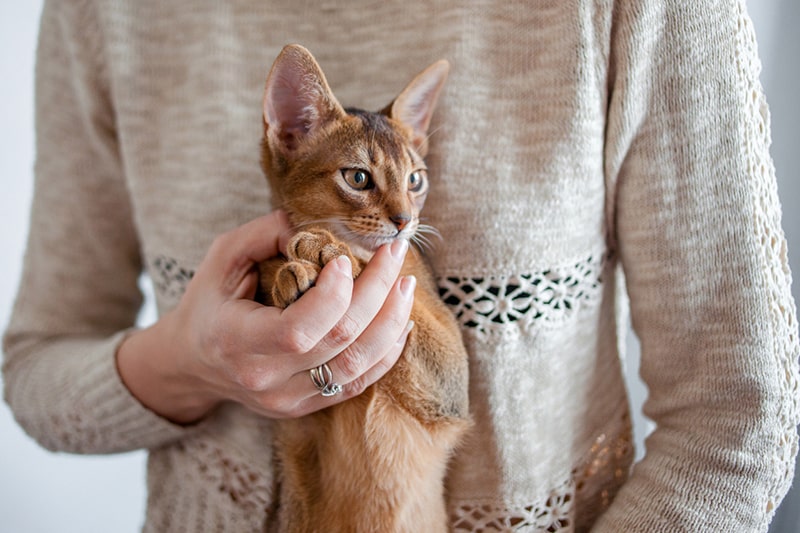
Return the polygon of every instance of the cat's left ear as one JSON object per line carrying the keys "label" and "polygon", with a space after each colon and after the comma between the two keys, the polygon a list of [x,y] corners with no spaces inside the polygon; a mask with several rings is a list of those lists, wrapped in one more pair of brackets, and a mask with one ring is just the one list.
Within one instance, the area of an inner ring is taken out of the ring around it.
{"label": "cat's left ear", "polygon": [[424,157],[427,152],[428,142],[428,130],[434,109],[449,72],[449,63],[445,60],[440,60],[431,65],[415,77],[401,93],[383,112],[391,118],[398,120],[412,129],[412,143],[419,154]]}

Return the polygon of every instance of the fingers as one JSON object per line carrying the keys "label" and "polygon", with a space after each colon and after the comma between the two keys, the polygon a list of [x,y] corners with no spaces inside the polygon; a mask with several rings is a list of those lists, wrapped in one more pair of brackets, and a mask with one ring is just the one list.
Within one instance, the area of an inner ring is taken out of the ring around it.
{"label": "fingers", "polygon": [[341,384],[348,384],[358,379],[381,360],[389,347],[386,340],[397,339],[407,326],[411,309],[416,282],[415,278],[409,276],[399,279],[380,311],[369,326],[358,339],[335,357],[328,364]]}
{"label": "fingers", "polygon": [[335,354],[346,348],[358,338],[375,318],[383,306],[389,293],[395,285],[408,247],[408,241],[401,239],[379,249],[353,285],[352,301],[346,311],[329,331],[320,340],[319,344],[311,353],[322,363],[328,360],[331,354]]}
{"label": "fingers", "polygon": [[[337,355],[329,360],[314,364],[309,369],[326,362],[331,370],[333,382],[344,387],[345,394],[326,399],[327,406],[358,394],[386,373],[397,360],[410,330],[409,320],[416,280],[409,275],[398,280],[375,318],[358,339]],[[320,394],[314,386],[309,377],[308,368],[304,368],[292,377],[287,384],[286,390],[298,395],[298,398],[307,399]]]}
{"label": "fingers", "polygon": [[[249,326],[247,330],[256,333],[252,337],[254,348],[275,343],[277,351],[290,356],[304,354],[315,349],[319,342],[337,323],[346,312],[351,302],[353,288],[352,267],[346,255],[329,262],[321,271],[314,286],[295,302],[284,310],[256,305],[248,318]],[[313,366],[321,364],[325,359],[314,365],[318,357],[304,355],[304,363]],[[330,358],[334,354],[326,353],[323,357]]]}
{"label": "fingers", "polygon": [[[252,265],[279,253],[283,237],[289,230],[284,213],[277,212],[246,224],[216,239],[194,279],[199,286],[218,290],[196,290],[198,294],[217,300],[217,316],[207,320],[215,333],[202,335],[211,339],[204,351],[215,366],[223,369],[222,376],[232,383],[221,380],[226,396],[271,417],[300,416],[359,394],[386,373],[400,356],[406,339],[416,280],[412,277],[398,278],[408,246],[407,241],[401,240],[379,249],[354,283],[351,262],[343,256],[330,261],[321,271],[313,287],[285,310],[263,306],[246,298],[256,277]],[[309,369],[328,363],[334,381],[344,387],[343,393],[330,397],[322,397],[309,376]]]}
{"label": "fingers", "polygon": [[[260,332],[252,338],[254,343],[278,343],[278,350],[287,355],[303,355],[302,364],[304,370],[323,364],[356,341],[377,316],[387,300],[387,296],[396,284],[407,247],[407,241],[403,240],[381,248],[363,271],[357,280],[353,283],[351,266],[346,257],[342,256],[331,262],[323,268],[314,286],[295,302],[281,312],[279,321],[273,320],[275,309],[266,307],[252,312],[255,322],[249,330]],[[402,303],[401,314],[405,317],[399,327],[394,328],[395,338],[406,324],[411,302]]]}
{"label": "fingers", "polygon": [[331,368],[334,382],[343,386],[342,393],[327,397],[323,396],[314,387],[308,371],[302,373],[292,378],[297,381],[296,386],[309,388],[313,391],[301,399],[297,405],[287,415],[293,417],[303,416],[310,413],[349,399],[359,395],[385,375],[395,364],[403,352],[407,339],[414,325],[413,321],[409,321],[398,340],[390,346],[388,352],[363,374],[351,381],[347,382],[339,381],[333,365],[329,364]]}
{"label": "fingers", "polygon": [[395,364],[401,355],[405,347],[406,342],[410,333],[414,326],[414,321],[409,321],[400,338],[385,357],[380,360],[367,371],[358,378],[346,384],[345,389],[346,397],[352,397],[360,394],[368,387],[376,382],[386,374]]}

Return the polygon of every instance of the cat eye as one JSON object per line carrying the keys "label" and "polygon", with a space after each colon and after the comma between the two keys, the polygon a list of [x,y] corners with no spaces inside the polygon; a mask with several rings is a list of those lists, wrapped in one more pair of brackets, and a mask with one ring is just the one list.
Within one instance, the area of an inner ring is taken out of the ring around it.
{"label": "cat eye", "polygon": [[409,176],[408,181],[408,189],[413,192],[418,192],[422,189],[424,184],[425,172],[421,170],[412,172]]}
{"label": "cat eye", "polygon": [[344,179],[347,184],[354,189],[359,190],[371,189],[373,186],[372,180],[369,172],[357,169],[342,169],[341,172]]}

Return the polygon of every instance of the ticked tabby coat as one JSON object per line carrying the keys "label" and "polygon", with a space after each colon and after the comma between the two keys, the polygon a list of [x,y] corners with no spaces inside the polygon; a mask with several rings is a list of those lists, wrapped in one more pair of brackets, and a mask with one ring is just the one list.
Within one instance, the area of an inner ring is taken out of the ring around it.
{"label": "ticked tabby coat", "polygon": [[[291,532],[435,532],[447,530],[443,481],[449,456],[468,426],[467,357],[455,319],[439,299],[431,272],[417,249],[410,249],[401,273],[415,275],[418,281],[411,318],[415,323],[399,361],[385,376],[359,396],[300,419],[277,422],[276,453],[280,483],[275,516],[270,517],[273,530]],[[355,276],[378,248],[394,239],[410,239],[419,227],[419,215],[429,187],[423,158],[427,151],[428,125],[449,68],[445,61],[436,62],[420,74],[380,113],[344,109],[333,95],[318,64],[305,48],[290,44],[279,54],[268,76],[264,99],[263,167],[271,187],[275,206],[286,210],[293,226],[301,230],[289,242],[287,257],[261,264],[261,289],[268,304],[287,307],[312,285],[322,265],[342,253],[351,257]]]}

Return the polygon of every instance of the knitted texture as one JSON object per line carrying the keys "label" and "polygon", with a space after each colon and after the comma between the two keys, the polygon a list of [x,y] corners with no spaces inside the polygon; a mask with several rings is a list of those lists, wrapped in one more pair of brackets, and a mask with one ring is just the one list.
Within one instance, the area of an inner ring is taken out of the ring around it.
{"label": "knitted texture", "polygon": [[[119,380],[113,356],[142,303],[136,280],[143,268],[153,280],[160,313],[176,305],[214,236],[267,212],[270,198],[259,164],[262,89],[267,70],[283,44],[299,41],[315,54],[342,104],[380,110],[422,67],[444,57],[452,72],[433,120],[428,166],[432,185],[423,215],[444,237],[431,255],[442,296],[459,319],[470,356],[471,409],[476,426],[453,460],[446,484],[454,531],[764,531],[792,479],[800,411],[797,322],[769,143],[769,115],[761,88],[755,38],[742,1],[546,2],[348,2],[345,7],[315,2],[55,0],[46,3],[38,52],[36,186],[23,279],[4,343],[5,396],[20,424],[46,448],[88,454],[149,448],[146,531],[263,531],[273,502],[272,423],[230,403],[192,427],[177,427],[141,406]],[[626,290],[634,329],[642,340],[642,373],[650,394],[644,410],[655,423],[645,458],[631,470],[634,449],[619,347],[628,321]]]}

